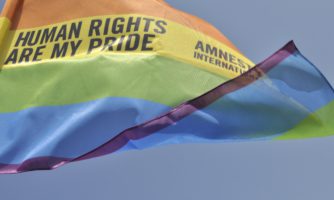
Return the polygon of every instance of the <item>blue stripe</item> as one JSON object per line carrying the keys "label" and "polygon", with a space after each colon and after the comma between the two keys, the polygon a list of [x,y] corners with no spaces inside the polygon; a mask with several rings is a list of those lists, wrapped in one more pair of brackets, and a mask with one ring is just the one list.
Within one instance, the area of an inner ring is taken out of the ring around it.
{"label": "blue stripe", "polygon": [[60,106],[40,107],[32,108],[13,113],[0,114],[0,163],[13,164],[18,164],[27,159],[43,156],[49,156],[67,158],[75,158],[101,145],[125,129],[144,122],[170,110],[170,107],[145,100],[128,98],[105,98],[94,101],[71,105]]}

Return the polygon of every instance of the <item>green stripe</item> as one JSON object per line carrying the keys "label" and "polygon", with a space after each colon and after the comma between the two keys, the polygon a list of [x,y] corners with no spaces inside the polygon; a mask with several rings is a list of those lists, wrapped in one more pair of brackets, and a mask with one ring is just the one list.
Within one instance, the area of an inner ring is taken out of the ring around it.
{"label": "green stripe", "polygon": [[308,138],[325,137],[333,135],[334,135],[334,101],[331,102],[331,103],[325,106],[309,116],[294,128],[291,130],[276,138],[276,140],[281,140],[304,139]]}
{"label": "green stripe", "polygon": [[116,54],[114,55],[102,55],[90,58],[58,61],[54,61],[46,63],[32,64],[31,66],[8,69],[1,71],[0,76],[0,112],[12,112],[21,110],[26,108],[38,106],[63,105],[89,101],[105,97],[130,97],[148,100],[169,106],[173,106],[202,94],[227,80],[228,79],[185,63],[155,55],[125,54]]}

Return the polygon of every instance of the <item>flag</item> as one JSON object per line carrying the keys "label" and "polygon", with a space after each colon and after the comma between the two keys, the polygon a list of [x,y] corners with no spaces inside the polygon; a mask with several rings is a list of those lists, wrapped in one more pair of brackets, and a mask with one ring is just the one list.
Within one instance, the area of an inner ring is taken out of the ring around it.
{"label": "flag", "polygon": [[144,0],[139,3],[133,0],[62,0],[58,1],[26,0],[24,1],[8,1],[2,13],[0,35],[1,54],[0,93],[4,98],[0,98],[0,173],[14,173],[45,169],[53,169],[67,163],[133,149],[142,149],[170,144],[186,143],[297,139],[328,136],[333,134],[333,123],[331,119],[334,95],[332,87],[321,73],[300,53],[292,42],[255,67],[235,46],[213,27],[200,19],[174,9],[164,2],[156,0]]}

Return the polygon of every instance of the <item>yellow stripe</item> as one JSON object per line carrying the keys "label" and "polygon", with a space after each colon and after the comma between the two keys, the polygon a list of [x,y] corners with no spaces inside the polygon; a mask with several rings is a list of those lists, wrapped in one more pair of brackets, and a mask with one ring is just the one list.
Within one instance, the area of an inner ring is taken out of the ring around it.
{"label": "yellow stripe", "polygon": [[10,20],[9,22],[8,18],[4,17],[0,17],[0,49],[2,49],[2,45],[5,37],[8,32],[10,25]]}
{"label": "yellow stripe", "polygon": [[[109,16],[103,16],[84,18],[37,28],[20,30],[14,31],[10,31],[5,41],[5,45],[0,52],[2,56],[0,59],[3,64],[3,69],[9,69],[15,67],[25,67],[37,62],[50,62],[54,59],[82,58],[104,54],[117,53],[140,53],[142,54],[155,52],[155,53],[189,63],[214,73],[230,78],[232,78],[249,69],[253,64],[250,60],[233,49],[202,33],[189,28],[185,26],[165,19],[141,15],[113,15]],[[67,52],[62,56],[58,58],[55,55],[55,48],[59,50],[67,44]],[[23,40],[18,40],[19,36],[24,38],[29,35],[35,34],[31,41],[32,45],[24,44]],[[47,41],[41,39],[44,33],[49,33],[55,32],[53,40],[51,38]],[[88,50],[92,44],[98,45],[98,41],[103,41],[101,46],[94,48],[90,53]],[[112,42],[116,38],[112,46],[113,51],[108,50],[109,46],[105,46],[106,41]],[[135,30],[136,25],[128,26],[130,22],[136,23],[138,19],[138,30]],[[92,31],[93,35],[89,35],[92,25],[98,27]],[[72,52],[72,46],[79,45],[75,53]],[[119,33],[112,32],[112,27],[113,21],[116,26],[114,28]],[[137,49],[135,43],[138,38],[139,43]],[[127,42],[131,41],[128,49],[126,49]],[[38,44],[33,44],[35,38],[37,38]],[[96,20],[101,20],[102,25],[98,26],[99,22]],[[101,35],[96,35],[98,29]],[[107,29],[106,35],[102,34]],[[40,37],[35,36],[40,32]],[[106,23],[110,22],[108,28]],[[120,42],[123,36],[123,42]],[[129,32],[126,28],[130,28]]]}

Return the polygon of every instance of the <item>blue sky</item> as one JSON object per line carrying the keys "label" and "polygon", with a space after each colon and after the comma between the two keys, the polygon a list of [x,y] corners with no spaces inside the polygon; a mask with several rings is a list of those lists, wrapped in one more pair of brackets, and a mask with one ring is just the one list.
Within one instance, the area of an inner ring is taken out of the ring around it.
{"label": "blue sky", "polygon": [[[1,199],[9,200],[24,199],[78,199],[82,200],[95,199],[111,199],[168,200],[172,199],[189,200],[217,199],[238,200],[271,200],[294,199],[312,200],[316,199],[327,200],[332,200],[334,193],[334,178],[333,167],[334,137],[328,138],[296,141],[239,143],[223,144],[203,144],[171,146],[141,151],[126,152],[68,165],[53,171],[24,173],[19,175],[6,175],[0,176],[0,189]],[[255,62],[261,61],[293,38],[302,53],[317,65],[328,78],[333,85],[334,81],[333,55],[334,38],[333,13],[334,2],[330,0],[307,1],[303,0],[282,0],[278,1],[258,0],[247,1],[243,0],[224,1],[218,0],[195,0],[191,1],[167,0],[173,6],[203,18],[215,25],[239,47],[242,52]],[[1,6],[4,1],[0,0]]]}

